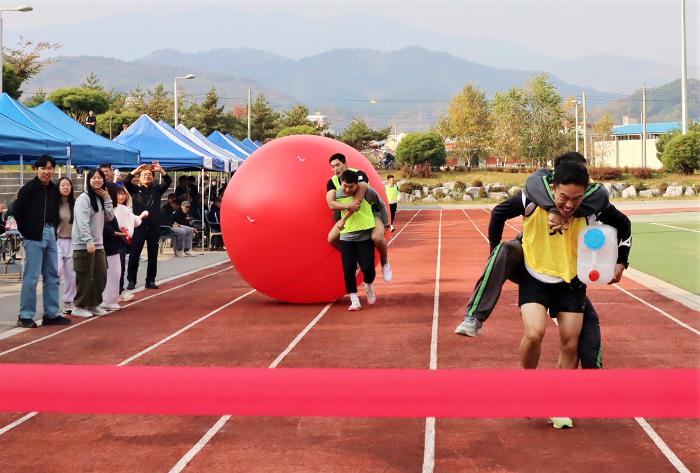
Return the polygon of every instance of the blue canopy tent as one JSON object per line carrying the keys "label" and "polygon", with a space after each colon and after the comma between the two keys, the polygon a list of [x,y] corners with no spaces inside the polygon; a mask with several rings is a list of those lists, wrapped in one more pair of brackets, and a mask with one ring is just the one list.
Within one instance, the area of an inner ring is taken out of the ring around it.
{"label": "blue canopy tent", "polygon": [[252,153],[260,147],[254,142],[248,138],[244,138],[246,139],[242,140],[242,144],[248,146]]}
{"label": "blue canopy tent", "polygon": [[244,145],[237,139],[231,135],[230,134],[226,134],[225,136],[228,140],[232,142],[233,145],[248,155],[252,154],[252,151],[248,149],[248,147]]}
{"label": "blue canopy tent", "polygon": [[254,142],[258,147],[262,147],[263,145],[259,140],[255,140]]}
{"label": "blue canopy tent", "polygon": [[191,149],[205,157],[211,164],[208,166],[203,166],[202,169],[217,171],[225,171],[227,164],[224,159],[209,152],[178,131],[162,120],[157,123],[168,133],[176,139],[183,143]]}
{"label": "blue canopy tent", "polygon": [[235,145],[225,136],[218,131],[215,131],[206,138],[211,142],[231,152],[232,154],[241,159],[244,160],[250,155],[246,152],[241,148]]}
{"label": "blue canopy tent", "polygon": [[237,156],[232,152],[224,148],[219,146],[208,139],[194,127],[188,130],[182,125],[178,125],[178,129],[184,134],[204,148],[213,152],[223,157],[229,161],[229,171],[236,170],[244,160],[244,159]]}
{"label": "blue canopy tent", "polygon": [[24,185],[24,164],[33,161],[40,156],[47,155],[51,156],[58,161],[65,161],[68,156],[70,143],[27,127],[5,116],[0,114],[0,162],[7,164],[20,164],[20,184]]}
{"label": "blue canopy tent", "polygon": [[[117,167],[133,168],[138,166],[138,151],[107,139],[91,131],[67,115],[51,102],[45,102],[41,105],[28,109],[38,116],[85,143],[86,153],[89,157],[89,166],[96,166],[104,162],[108,162]],[[77,157],[71,160],[73,165],[86,165]]]}

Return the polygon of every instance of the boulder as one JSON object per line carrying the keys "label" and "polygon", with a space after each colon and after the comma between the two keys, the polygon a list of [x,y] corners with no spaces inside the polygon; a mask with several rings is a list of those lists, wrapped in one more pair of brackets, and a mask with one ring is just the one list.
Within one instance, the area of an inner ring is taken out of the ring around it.
{"label": "boulder", "polygon": [[513,186],[507,190],[507,194],[510,196],[513,196],[522,191],[522,189],[521,188],[517,186]]}
{"label": "boulder", "polygon": [[417,189],[413,191],[413,195],[414,197],[421,198],[422,196],[422,191],[419,189]]}
{"label": "boulder", "polygon": [[626,198],[637,197],[637,191],[635,187],[633,186],[629,186],[623,190],[621,194],[622,198]]}
{"label": "boulder", "polygon": [[430,187],[428,186],[424,186],[423,185],[422,190],[423,195],[427,195],[430,194]]}
{"label": "boulder", "polygon": [[437,195],[439,193],[443,193],[441,194],[445,195],[449,193],[449,189],[445,187],[436,187],[432,189],[431,189],[430,193],[433,195]]}
{"label": "boulder", "polygon": [[433,194],[429,195],[425,198],[424,197],[423,202],[435,202],[438,200],[432,195]]}
{"label": "boulder", "polygon": [[507,192],[508,188],[504,185],[499,183],[495,183],[495,184],[486,185],[486,192],[489,193],[494,193]]}
{"label": "boulder", "polygon": [[454,191],[454,190],[449,193],[449,195],[450,199],[457,200],[461,200],[463,193],[458,191]]}
{"label": "boulder", "polygon": [[695,196],[696,194],[696,192],[694,191],[692,186],[687,186],[684,193],[685,196]]}
{"label": "boulder", "polygon": [[486,193],[483,187],[468,187],[465,191],[465,193],[470,195],[471,196],[473,200],[478,200],[477,199],[486,197]]}
{"label": "boulder", "polygon": [[462,200],[465,201],[473,201],[473,197],[472,199],[471,195],[465,193],[462,197]]}
{"label": "boulder", "polygon": [[660,193],[657,188],[656,190],[656,194],[654,194],[653,190],[649,189],[650,190],[643,190],[638,193],[639,197],[645,197],[643,198],[653,197],[661,194]]}
{"label": "boulder", "polygon": [[503,200],[507,198],[508,198],[508,194],[505,192],[492,192],[488,193],[488,199],[499,200]]}
{"label": "boulder", "polygon": [[683,195],[683,186],[673,185],[667,188],[665,194],[664,192],[664,197],[679,197]]}
{"label": "boulder", "polygon": [[455,182],[447,182],[442,185],[442,186],[446,188],[450,191],[454,190]]}

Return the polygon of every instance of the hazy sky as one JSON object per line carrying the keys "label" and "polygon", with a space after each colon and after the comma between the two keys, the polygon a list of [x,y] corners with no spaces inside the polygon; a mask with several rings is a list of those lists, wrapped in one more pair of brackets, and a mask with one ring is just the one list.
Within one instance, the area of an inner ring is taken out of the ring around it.
{"label": "hazy sky", "polygon": [[[108,0],[73,1],[0,0],[0,8],[13,7],[23,2],[35,7],[32,13],[4,13],[6,46],[14,43],[20,33],[32,41],[55,41],[63,43],[60,55],[105,55],[129,60],[144,56],[156,49],[168,47],[189,52],[225,47],[247,47],[264,49],[290,57],[298,58],[339,47],[362,47],[385,50],[416,44],[449,52],[453,43],[467,39],[495,39],[515,46],[513,57],[519,56],[517,48],[525,48],[534,54],[559,59],[572,59],[579,56],[606,54],[647,59],[676,67],[680,59],[680,0],[632,1],[561,1],[540,2],[521,0],[500,1],[418,2],[391,1],[257,2],[235,2]],[[691,64],[698,64],[698,0],[686,1],[688,59]]]}

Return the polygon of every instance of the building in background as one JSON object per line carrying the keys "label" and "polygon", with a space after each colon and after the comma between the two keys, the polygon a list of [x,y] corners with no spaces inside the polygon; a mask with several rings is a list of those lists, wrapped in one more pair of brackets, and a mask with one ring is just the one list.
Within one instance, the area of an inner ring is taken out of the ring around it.
{"label": "building in background", "polygon": [[[612,139],[597,141],[593,142],[594,161],[597,166],[624,167],[643,167],[642,146],[642,124],[625,124],[612,127]],[[661,135],[680,130],[681,126],[680,122],[661,122],[659,123],[647,123],[646,130],[646,167],[660,169],[664,166],[656,157],[656,143]]]}

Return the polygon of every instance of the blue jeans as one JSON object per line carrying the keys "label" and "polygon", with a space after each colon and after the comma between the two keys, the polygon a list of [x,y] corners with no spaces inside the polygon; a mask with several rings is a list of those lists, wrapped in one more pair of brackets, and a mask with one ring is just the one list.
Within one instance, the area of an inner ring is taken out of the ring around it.
{"label": "blue jeans", "polygon": [[42,241],[30,240],[24,240],[25,263],[20,302],[20,318],[32,320],[36,313],[36,287],[41,274],[43,282],[43,295],[44,317],[53,319],[59,315],[59,292],[60,282],[58,270],[58,255],[56,234],[53,226],[44,226]]}

